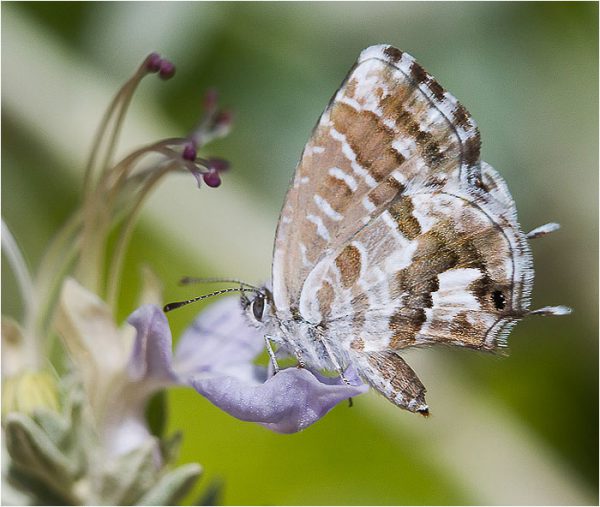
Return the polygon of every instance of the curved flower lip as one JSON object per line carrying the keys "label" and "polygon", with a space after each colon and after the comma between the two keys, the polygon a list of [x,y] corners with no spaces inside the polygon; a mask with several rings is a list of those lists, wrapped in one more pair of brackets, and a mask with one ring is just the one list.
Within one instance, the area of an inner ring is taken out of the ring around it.
{"label": "curved flower lip", "polygon": [[138,381],[143,377],[163,382],[176,382],[191,386],[215,405],[238,419],[258,423],[271,430],[282,433],[293,433],[304,429],[322,417],[341,401],[366,392],[368,388],[351,369],[344,374],[351,381],[349,386],[339,378],[329,378],[304,368],[290,367],[269,378],[266,368],[252,364],[254,359],[263,349],[264,341],[260,332],[248,324],[242,312],[238,298],[223,298],[203,312],[183,335],[176,349],[174,359],[171,353],[171,336],[166,317],[159,308],[152,305],[144,305],[130,316],[129,321],[138,331],[129,367],[130,375]]}
{"label": "curved flower lip", "polygon": [[190,378],[190,384],[200,393],[221,409],[241,420],[259,423],[267,428],[280,433],[293,433],[304,429],[322,417],[341,401],[363,393],[368,389],[365,385],[347,385],[338,379],[333,379],[316,375],[304,368],[291,367],[280,371],[262,384],[251,386],[235,377],[221,376],[205,378]]}

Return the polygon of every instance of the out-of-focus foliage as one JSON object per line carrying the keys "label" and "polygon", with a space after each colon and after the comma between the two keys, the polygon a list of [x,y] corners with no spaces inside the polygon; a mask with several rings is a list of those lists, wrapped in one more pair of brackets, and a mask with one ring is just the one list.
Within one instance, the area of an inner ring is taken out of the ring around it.
{"label": "out-of-focus foliage", "polygon": [[[483,157],[504,175],[516,201],[521,222],[526,230],[548,221],[560,221],[562,231],[533,243],[536,272],[534,306],[565,304],[575,308],[571,317],[526,320],[510,336],[511,356],[502,359],[458,350],[422,351],[415,355],[433,415],[427,422],[396,409],[372,394],[358,398],[353,409],[341,406],[304,433],[282,436],[227,416],[189,389],[168,392],[168,432],[184,431],[180,462],[200,461],[206,474],[189,500],[193,502],[217,480],[222,485],[221,500],[228,504],[598,503],[598,347],[597,343],[598,145],[598,6],[592,3],[126,3],[41,3],[3,4],[2,18],[3,104],[2,155],[2,214],[34,267],[47,241],[78,199],[82,162],[89,145],[65,137],[80,129],[90,142],[100,114],[115,87],[148,51],[158,50],[179,65],[176,78],[167,85],[148,85],[134,109],[149,129],[168,121],[185,133],[198,113],[187,108],[209,86],[216,86],[236,113],[236,130],[210,153],[233,161],[217,200],[184,178],[149,203],[155,209],[138,228],[126,266],[119,321],[132,310],[140,282],[139,265],[148,262],[166,284],[168,300],[182,299],[195,290],[177,288],[176,281],[182,274],[243,276],[251,283],[269,278],[271,238],[288,181],[312,126],[362,48],[375,43],[389,43],[409,52],[471,111],[482,131]],[[89,102],[75,103],[47,118],[45,108],[30,116],[22,112],[37,99],[68,101],[71,90],[89,91]],[[20,315],[11,272],[2,267],[2,314]],[[34,74],[23,74],[34,47],[42,62],[56,55],[70,64],[70,75],[47,65]],[[187,308],[169,317],[177,337],[199,308]],[[16,40],[21,22],[36,37]],[[188,214],[184,202],[196,202],[198,214]],[[172,211],[170,229],[157,219]],[[234,226],[250,216],[253,222],[240,231]]]}

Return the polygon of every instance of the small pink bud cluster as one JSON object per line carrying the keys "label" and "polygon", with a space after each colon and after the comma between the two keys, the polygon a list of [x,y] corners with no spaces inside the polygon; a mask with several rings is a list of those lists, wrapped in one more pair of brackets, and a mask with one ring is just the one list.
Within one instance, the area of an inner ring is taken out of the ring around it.
{"label": "small pink bud cluster", "polygon": [[160,78],[165,79],[169,79],[174,76],[176,70],[174,64],[170,61],[161,57],[158,53],[152,53],[145,59],[145,69],[150,73],[158,73]]}
{"label": "small pink bud cluster", "polygon": [[206,93],[203,102],[204,115],[202,119],[193,135],[201,139],[202,134],[209,134],[211,138],[222,137],[228,134],[233,122],[233,114],[230,110],[224,109],[219,109],[218,104],[218,92],[214,89],[209,89]]}
{"label": "small pink bud cluster", "polygon": [[190,134],[188,142],[184,145],[182,153],[182,158],[187,161],[191,162],[198,166],[204,170],[192,171],[196,178],[199,184],[203,181],[207,185],[211,187],[218,187],[221,183],[221,178],[220,173],[229,169],[229,163],[225,160],[218,158],[211,158],[207,159],[197,158],[197,150],[211,140],[217,138],[222,137],[228,133],[233,121],[233,115],[231,111],[227,110],[220,110],[218,106],[218,92],[214,89],[210,89],[206,93],[202,102],[203,110],[202,118],[192,133]]}
{"label": "small pink bud cluster", "polygon": [[[233,115],[230,111],[220,109],[218,103],[218,92],[214,89],[210,89],[205,95],[202,102],[202,114],[198,123],[192,131],[186,138],[168,139],[149,146],[139,152],[136,156],[140,156],[147,151],[157,151],[174,158],[174,166],[178,170],[184,169],[192,173],[200,186],[203,182],[210,187],[218,187],[221,183],[220,173],[226,170],[230,165],[224,160],[215,158],[200,158],[197,153],[213,140],[226,136],[229,132],[233,121]],[[169,79],[175,75],[175,67],[173,63],[154,51],[147,56],[134,76],[119,93],[124,97],[130,97],[141,80],[149,74],[158,74],[161,79]]]}
{"label": "small pink bud cluster", "polygon": [[192,140],[185,145],[182,154],[182,158],[187,161],[191,162],[204,169],[204,171],[199,171],[197,168],[191,171],[197,179],[199,186],[202,180],[203,182],[210,187],[218,187],[221,183],[220,173],[229,170],[229,164],[226,160],[218,158],[210,158],[208,159],[196,158],[196,148]]}

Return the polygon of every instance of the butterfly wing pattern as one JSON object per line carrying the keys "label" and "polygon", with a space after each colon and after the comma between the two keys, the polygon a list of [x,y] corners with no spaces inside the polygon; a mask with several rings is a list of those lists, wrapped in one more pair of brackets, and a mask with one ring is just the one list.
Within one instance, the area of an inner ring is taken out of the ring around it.
{"label": "butterfly wing pattern", "polygon": [[275,241],[272,276],[274,308],[283,338],[305,361],[319,367],[340,369],[353,364],[364,379],[396,405],[414,412],[428,413],[423,383],[398,354],[402,349],[439,343],[492,351],[504,346],[509,329],[528,312],[533,271],[527,239],[517,223],[515,205],[503,180],[494,169],[479,159],[480,133],[468,112],[406,53],[385,44],[365,49],[322,115],[306,145],[282,209]]}

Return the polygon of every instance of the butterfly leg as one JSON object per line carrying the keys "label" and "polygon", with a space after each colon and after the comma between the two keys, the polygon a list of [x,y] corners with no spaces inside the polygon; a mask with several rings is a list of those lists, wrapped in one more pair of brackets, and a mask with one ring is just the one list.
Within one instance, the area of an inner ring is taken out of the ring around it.
{"label": "butterfly leg", "polygon": [[270,357],[270,359],[274,369],[274,374],[278,373],[279,371],[279,366],[276,359],[275,354],[272,347],[269,336],[265,335],[264,338],[266,346],[267,351]]}
{"label": "butterfly leg", "polygon": [[303,359],[301,350],[298,348],[296,348],[295,347],[294,352],[298,360],[298,368],[304,368],[306,365],[304,360]]}
{"label": "butterfly leg", "polygon": [[325,349],[334,368],[339,375],[342,381],[347,385],[351,385],[344,375],[343,371],[337,360],[333,354],[326,340],[321,337],[321,342]]}

